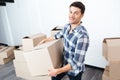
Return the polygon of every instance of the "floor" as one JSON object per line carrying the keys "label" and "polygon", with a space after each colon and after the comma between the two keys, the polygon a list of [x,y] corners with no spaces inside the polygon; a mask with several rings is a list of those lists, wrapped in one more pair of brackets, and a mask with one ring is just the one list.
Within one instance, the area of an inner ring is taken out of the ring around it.
{"label": "floor", "polygon": [[82,80],[102,80],[102,76],[104,69],[94,67],[88,66],[86,66],[86,70],[83,75],[82,78]]}
{"label": "floor", "polygon": [[[20,78],[15,75],[15,71],[12,60],[11,62],[8,63],[4,65],[0,65],[0,80],[26,80],[21,78]],[[82,78],[82,80],[102,80],[103,69],[98,68],[89,66],[86,66],[86,70],[83,75]],[[64,77],[64,79],[62,80],[70,80],[66,77],[68,76]]]}

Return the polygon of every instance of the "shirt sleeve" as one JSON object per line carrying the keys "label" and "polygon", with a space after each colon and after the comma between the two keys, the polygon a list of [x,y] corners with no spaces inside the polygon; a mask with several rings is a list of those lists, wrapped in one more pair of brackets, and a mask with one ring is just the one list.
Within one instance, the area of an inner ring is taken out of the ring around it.
{"label": "shirt sleeve", "polygon": [[75,52],[74,56],[72,60],[70,60],[72,59],[68,60],[71,65],[73,71],[74,70],[78,70],[79,71],[80,70],[85,58],[85,55],[89,45],[89,38],[85,35],[81,36],[77,41],[76,47],[75,48]]}
{"label": "shirt sleeve", "polygon": [[63,36],[64,29],[62,29],[62,30],[54,35],[54,38],[57,39],[64,37]]}

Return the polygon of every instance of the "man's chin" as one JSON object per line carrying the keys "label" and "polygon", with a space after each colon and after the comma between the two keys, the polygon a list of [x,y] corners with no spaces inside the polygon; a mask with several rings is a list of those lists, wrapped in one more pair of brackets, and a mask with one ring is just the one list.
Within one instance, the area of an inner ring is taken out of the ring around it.
{"label": "man's chin", "polygon": [[70,24],[74,24],[74,22],[73,21],[69,21]]}
{"label": "man's chin", "polygon": [[71,24],[76,24],[73,22],[68,22]]}

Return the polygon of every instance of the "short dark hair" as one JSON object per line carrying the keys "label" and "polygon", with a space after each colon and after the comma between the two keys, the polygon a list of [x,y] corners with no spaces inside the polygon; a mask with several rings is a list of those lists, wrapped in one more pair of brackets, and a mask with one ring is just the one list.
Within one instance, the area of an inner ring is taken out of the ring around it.
{"label": "short dark hair", "polygon": [[70,6],[71,8],[71,6],[78,7],[81,11],[82,14],[84,14],[85,10],[85,6],[82,2],[78,1],[73,2]]}

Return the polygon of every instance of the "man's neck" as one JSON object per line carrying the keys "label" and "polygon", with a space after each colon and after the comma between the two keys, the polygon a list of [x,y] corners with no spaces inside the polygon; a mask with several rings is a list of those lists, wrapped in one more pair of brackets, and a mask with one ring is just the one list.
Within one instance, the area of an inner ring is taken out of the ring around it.
{"label": "man's neck", "polygon": [[76,24],[71,24],[71,28],[72,30],[78,26],[79,26],[81,22],[80,22]]}

